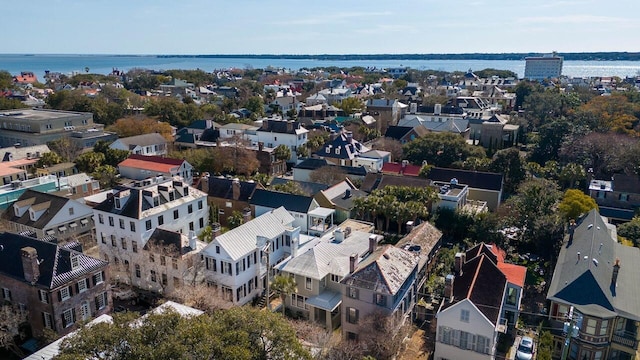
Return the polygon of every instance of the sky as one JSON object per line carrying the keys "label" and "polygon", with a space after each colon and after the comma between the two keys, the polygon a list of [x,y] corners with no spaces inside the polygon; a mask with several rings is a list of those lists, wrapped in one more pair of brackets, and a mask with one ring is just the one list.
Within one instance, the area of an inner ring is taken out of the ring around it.
{"label": "sky", "polygon": [[486,0],[325,0],[321,1],[265,0],[4,0],[1,5],[0,20],[5,35],[0,38],[0,53],[59,54],[346,54],[451,53],[559,52],[640,51],[640,23],[637,19],[640,2],[636,0],[522,0],[508,1]]}

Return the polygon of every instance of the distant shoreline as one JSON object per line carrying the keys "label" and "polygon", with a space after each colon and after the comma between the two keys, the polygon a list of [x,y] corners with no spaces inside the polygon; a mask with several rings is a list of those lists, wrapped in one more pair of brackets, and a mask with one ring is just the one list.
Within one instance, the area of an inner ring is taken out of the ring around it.
{"label": "distant shoreline", "polygon": [[[282,59],[305,60],[350,61],[365,60],[523,60],[527,57],[545,55],[541,53],[485,53],[427,54],[145,54],[40,54],[28,53],[26,54],[0,54],[1,55],[32,56],[83,56],[144,57],[167,58],[220,58],[253,59]],[[570,52],[568,53],[556,53],[561,56],[568,61],[640,61],[640,52]]]}

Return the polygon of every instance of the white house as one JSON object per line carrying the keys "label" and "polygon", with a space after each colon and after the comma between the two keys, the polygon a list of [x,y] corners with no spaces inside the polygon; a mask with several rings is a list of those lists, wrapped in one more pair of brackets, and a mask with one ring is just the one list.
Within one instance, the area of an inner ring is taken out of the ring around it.
{"label": "white house", "polygon": [[167,154],[167,141],[163,136],[158,133],[149,133],[151,134],[146,134],[122,138],[115,140],[109,147],[113,149],[126,150],[133,154],[142,155],[149,155],[158,156]]}
{"label": "white house", "polygon": [[170,178],[160,176],[117,187],[114,193],[107,195],[106,199],[93,208],[97,240],[101,255],[115,265],[123,264],[122,276],[130,276],[132,283],[144,288],[157,289],[159,278],[162,282],[161,274],[157,272],[154,277],[152,273],[142,273],[143,268],[151,261],[151,256],[140,259],[140,254],[158,226],[165,230],[183,234],[198,234],[208,225],[209,211],[207,201],[207,194],[190,186],[178,177]]}
{"label": "white house", "polygon": [[170,178],[176,176],[180,176],[188,184],[192,184],[193,180],[193,166],[184,159],[176,159],[157,156],[153,156],[137,155],[133,154],[118,164],[118,168],[119,172],[122,177],[134,180],[143,180],[153,176],[161,175]]}
{"label": "white house", "polygon": [[255,218],[240,226],[214,238],[212,242],[202,251],[205,261],[205,278],[208,284],[224,299],[231,302],[235,305],[243,305],[255,298],[262,295],[267,283],[267,264],[271,266],[276,265],[291,254],[291,244],[299,241],[300,233],[300,228],[292,226],[294,219],[284,208],[280,207]]}
{"label": "white house", "polygon": [[299,122],[267,118],[262,120],[262,126],[253,134],[249,136],[253,144],[263,143],[266,148],[274,148],[280,145],[284,145],[290,148],[291,154],[289,161],[297,162],[297,149],[302,145],[306,144],[309,131],[303,127]]}

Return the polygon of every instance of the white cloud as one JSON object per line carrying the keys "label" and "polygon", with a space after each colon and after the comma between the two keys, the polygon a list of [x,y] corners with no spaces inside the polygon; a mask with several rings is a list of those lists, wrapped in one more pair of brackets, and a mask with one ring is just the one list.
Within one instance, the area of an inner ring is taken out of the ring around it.
{"label": "white cloud", "polygon": [[[294,25],[312,25],[327,24],[346,23],[348,20],[362,18],[373,17],[390,16],[394,13],[387,11],[382,12],[345,12],[333,14],[327,14],[304,18],[296,19],[294,18],[286,21],[287,24]],[[281,24],[280,22],[275,24]]]}
{"label": "white cloud", "polygon": [[560,24],[566,24],[570,23],[572,24],[595,23],[620,23],[629,21],[629,19],[618,17],[594,15],[577,14],[575,15],[547,16],[529,17],[524,17],[517,20],[517,22],[522,23],[541,24],[539,23]]}

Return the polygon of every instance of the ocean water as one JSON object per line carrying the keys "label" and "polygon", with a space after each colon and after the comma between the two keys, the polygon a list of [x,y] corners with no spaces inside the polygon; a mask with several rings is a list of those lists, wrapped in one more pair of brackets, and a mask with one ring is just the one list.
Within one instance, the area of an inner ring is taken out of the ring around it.
{"label": "ocean water", "polygon": [[[142,68],[156,70],[183,69],[200,69],[210,72],[216,69],[237,68],[264,68],[270,66],[295,70],[305,68],[337,66],[342,67],[352,67],[356,66],[384,68],[405,66],[420,70],[460,71],[479,70],[490,68],[513,71],[523,78],[525,62],[516,60],[339,60],[256,58],[201,58],[119,55],[48,55],[0,54],[0,70],[5,70],[15,75],[23,71],[33,71],[41,80],[46,70],[68,74],[75,72],[84,72],[87,67],[90,73],[107,74],[115,68],[125,71],[135,68]],[[607,76],[616,76],[623,77],[640,75],[640,62],[628,61],[564,61],[562,75],[574,77]]]}

